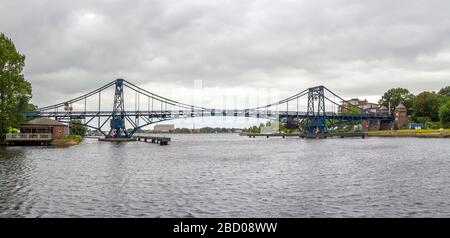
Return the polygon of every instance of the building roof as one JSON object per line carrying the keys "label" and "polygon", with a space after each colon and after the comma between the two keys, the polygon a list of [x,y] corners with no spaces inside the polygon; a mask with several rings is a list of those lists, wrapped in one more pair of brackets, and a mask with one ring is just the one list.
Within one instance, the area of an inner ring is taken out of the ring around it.
{"label": "building roof", "polygon": [[21,126],[67,126],[67,125],[62,123],[48,118],[42,117],[38,118],[36,118],[25,123],[21,124]]}

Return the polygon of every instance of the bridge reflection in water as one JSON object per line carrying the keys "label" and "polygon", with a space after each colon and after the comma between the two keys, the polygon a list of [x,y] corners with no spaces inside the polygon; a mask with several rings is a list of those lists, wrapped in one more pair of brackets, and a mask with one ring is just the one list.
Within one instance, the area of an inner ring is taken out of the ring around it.
{"label": "bridge reflection in water", "polygon": [[[391,115],[370,113],[357,106],[347,107],[350,103],[324,86],[319,86],[306,89],[285,99],[270,104],[252,108],[229,110],[203,107],[182,103],[153,93],[122,79],[117,79],[89,93],[67,101],[39,108],[25,114],[30,119],[37,117],[50,117],[62,122],[68,122],[74,119],[82,119],[84,125],[101,133],[107,138],[131,138],[140,128],[163,121],[189,117],[213,117],[218,116],[247,117],[267,119],[274,119],[290,123],[294,122],[304,135],[327,135],[334,128],[338,128],[356,121],[372,121],[391,122],[395,119]],[[114,87],[114,100],[112,110],[102,110],[102,92]],[[125,108],[125,101],[124,92],[125,88],[135,93],[135,105],[134,109]],[[307,100],[307,108],[303,112],[299,108],[299,100]],[[103,129],[109,121],[109,133],[104,132]],[[337,107],[347,113],[339,113],[333,110]],[[141,104],[147,103],[147,108],[141,110]],[[131,131],[127,130],[126,123],[130,125]],[[278,110],[282,107],[286,110]],[[75,104],[78,108],[74,109]]]}

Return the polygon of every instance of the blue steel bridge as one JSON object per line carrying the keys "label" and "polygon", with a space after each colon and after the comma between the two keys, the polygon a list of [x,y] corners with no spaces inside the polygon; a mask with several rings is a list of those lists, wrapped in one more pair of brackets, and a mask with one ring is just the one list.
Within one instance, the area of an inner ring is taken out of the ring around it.
{"label": "blue steel bridge", "polygon": [[[118,79],[97,89],[76,98],[52,105],[39,108],[34,111],[24,113],[29,120],[38,117],[46,117],[53,118],[58,121],[67,123],[74,119],[80,119],[85,126],[98,131],[108,138],[129,138],[141,128],[160,122],[182,118],[193,117],[216,117],[220,116],[233,117],[247,117],[279,120],[286,123],[293,124],[306,134],[325,134],[334,129],[358,121],[373,121],[390,122],[395,119],[390,115],[369,113],[356,106],[348,108],[342,105],[345,100],[324,86],[319,86],[306,89],[296,94],[277,102],[253,108],[237,109],[222,109],[201,107],[179,102],[156,94],[146,90],[123,79]],[[125,103],[125,90],[134,93],[134,108],[126,108]],[[102,98],[106,90],[113,90],[113,100]],[[101,105],[106,103],[110,105],[109,110],[104,110]],[[338,113],[335,109],[340,107],[347,113]],[[300,108],[301,100],[307,104],[306,108]],[[127,124],[131,130],[126,129]]]}

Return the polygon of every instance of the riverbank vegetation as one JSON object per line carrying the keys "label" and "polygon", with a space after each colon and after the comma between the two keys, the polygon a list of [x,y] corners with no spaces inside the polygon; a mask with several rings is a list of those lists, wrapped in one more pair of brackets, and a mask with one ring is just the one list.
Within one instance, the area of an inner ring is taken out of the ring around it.
{"label": "riverbank vegetation", "polygon": [[393,88],[388,90],[379,101],[379,104],[386,107],[390,107],[391,112],[393,112],[396,106],[401,103],[405,106],[412,122],[423,124],[423,128],[431,129],[448,128],[450,127],[450,86],[446,86],[435,92],[424,91],[416,95],[410,93],[408,89],[402,88]]}
{"label": "riverbank vegetation", "polygon": [[450,133],[450,129],[403,129],[401,130],[388,130],[370,131],[368,133],[369,135],[384,134],[390,134],[388,133],[395,134],[420,134],[439,133]]}
{"label": "riverbank vegetation", "polygon": [[392,130],[370,131],[367,132],[368,136],[381,137],[406,137],[427,138],[450,138],[450,129],[444,129],[440,128],[442,129],[414,129]]}
{"label": "riverbank vegetation", "polygon": [[52,145],[55,146],[59,146],[64,147],[66,146],[77,145],[82,142],[82,141],[85,136],[87,131],[86,127],[82,124],[81,120],[73,120],[69,123],[70,129],[70,135],[63,139],[55,139],[52,141]]}
{"label": "riverbank vegetation", "polygon": [[86,126],[84,126],[81,120],[73,120],[69,123],[70,129],[70,135],[74,135],[79,136],[79,137],[84,138],[87,132],[87,130]]}
{"label": "riverbank vegetation", "polygon": [[60,147],[64,147],[73,145],[77,145],[82,142],[82,137],[78,135],[70,135],[63,139],[55,139],[50,143],[54,146]]}
{"label": "riverbank vegetation", "polygon": [[268,128],[268,130],[264,133],[284,133],[288,134],[291,133],[295,133],[299,131],[297,124],[292,124],[279,122],[278,120],[270,120],[265,123],[266,124],[262,123],[261,122],[259,126],[253,126],[249,128],[243,129],[244,134],[245,133],[251,133],[255,134],[262,133],[263,128]]}

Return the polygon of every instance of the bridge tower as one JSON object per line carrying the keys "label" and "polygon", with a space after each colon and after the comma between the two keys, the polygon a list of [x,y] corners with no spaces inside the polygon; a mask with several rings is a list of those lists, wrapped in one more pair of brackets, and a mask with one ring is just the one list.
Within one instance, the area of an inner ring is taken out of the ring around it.
{"label": "bridge tower", "polygon": [[124,79],[117,79],[115,83],[115,88],[114,103],[112,115],[112,119],[110,121],[110,126],[111,128],[107,137],[110,138],[127,138],[129,137],[125,127],[125,119],[124,102],[123,83]]}
{"label": "bridge tower", "polygon": [[309,88],[308,97],[308,104],[304,127],[304,132],[308,134],[323,134],[327,133],[325,105],[324,86],[316,86],[318,87]]}

